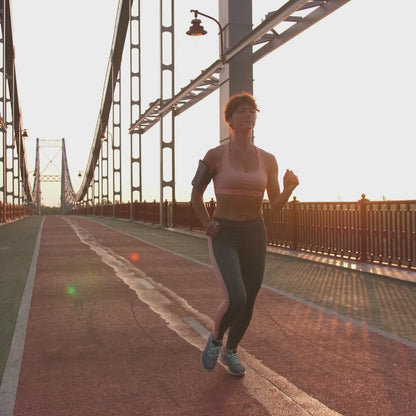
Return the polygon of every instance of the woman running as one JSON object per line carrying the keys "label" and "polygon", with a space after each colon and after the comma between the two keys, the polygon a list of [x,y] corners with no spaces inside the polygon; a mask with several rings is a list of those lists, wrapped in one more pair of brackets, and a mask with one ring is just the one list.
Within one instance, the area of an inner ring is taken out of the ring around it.
{"label": "woman running", "polygon": [[[210,372],[214,369],[221,351],[221,361],[228,366],[230,374],[243,377],[245,371],[237,352],[237,348],[250,323],[256,297],[262,283],[265,265],[266,245],[266,232],[262,215],[263,194],[266,189],[271,207],[279,211],[286,203],[299,182],[297,176],[288,169],[283,178],[284,189],[281,193],[278,181],[278,165],[273,155],[255,146],[253,142],[253,134],[258,108],[253,96],[247,92],[232,96],[224,108],[224,115],[230,129],[231,141],[209,150],[199,165],[193,181],[192,199],[193,207],[206,230],[211,261],[220,286],[224,295],[224,299],[217,310],[214,330],[209,337],[201,358],[204,368]],[[212,178],[213,180],[217,206],[211,218],[206,208],[203,197],[205,190]],[[228,329],[228,337],[224,346],[223,338]]]}

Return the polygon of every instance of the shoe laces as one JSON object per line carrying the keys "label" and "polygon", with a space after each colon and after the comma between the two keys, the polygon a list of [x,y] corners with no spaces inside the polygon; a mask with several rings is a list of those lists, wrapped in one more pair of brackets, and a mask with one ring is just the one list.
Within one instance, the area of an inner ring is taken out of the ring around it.
{"label": "shoe laces", "polygon": [[221,351],[221,346],[218,346],[213,343],[212,342],[210,346],[207,350],[207,354],[214,357],[218,356],[220,349]]}
{"label": "shoe laces", "polygon": [[232,364],[241,364],[237,351],[233,351],[235,352],[227,352],[226,354],[227,358],[230,362]]}

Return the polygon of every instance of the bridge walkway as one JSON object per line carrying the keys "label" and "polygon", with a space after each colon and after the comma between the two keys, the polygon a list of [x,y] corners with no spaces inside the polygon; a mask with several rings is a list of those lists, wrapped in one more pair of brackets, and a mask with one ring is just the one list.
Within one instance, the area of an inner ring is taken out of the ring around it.
{"label": "bridge walkway", "polygon": [[0,323],[1,333],[0,362],[3,379],[0,389],[0,416],[118,415],[122,416],[197,415],[296,415],[409,416],[416,414],[415,390],[416,386],[416,287],[414,283],[273,253],[268,254],[264,285],[259,295],[251,325],[241,345],[240,355],[248,371],[244,378],[234,378],[220,365],[211,373],[204,372],[200,363],[200,354],[221,296],[208,259],[206,240],[197,236],[119,220],[66,216],[50,216],[42,218],[33,217],[0,227]]}

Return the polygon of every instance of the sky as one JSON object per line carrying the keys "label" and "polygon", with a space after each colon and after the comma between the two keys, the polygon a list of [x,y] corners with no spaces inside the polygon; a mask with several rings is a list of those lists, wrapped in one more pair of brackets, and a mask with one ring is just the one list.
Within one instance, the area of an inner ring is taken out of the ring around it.
{"label": "sky", "polygon": [[[416,132],[415,120],[416,98],[416,61],[413,56],[416,29],[412,17],[416,12],[415,0],[403,0],[393,8],[390,0],[352,0],[254,65],[254,95],[260,109],[255,130],[255,144],[275,155],[279,165],[279,182],[287,167],[299,175],[300,183],[294,194],[301,201],[356,201],[365,193],[370,200],[416,200],[415,168]],[[116,16],[118,0],[12,0],[12,10],[18,91],[24,128],[30,133],[26,145],[29,169],[34,170],[36,139],[65,139],[68,161],[75,192],[81,183],[78,173],[86,168],[99,112]],[[208,149],[219,144],[219,95],[217,91],[176,118],[175,156],[176,164],[176,199],[181,202],[190,200],[190,184],[198,162]],[[203,37],[186,36],[192,17],[191,8],[218,18],[218,1],[176,0],[175,5],[175,91],[180,90],[218,58],[218,29],[215,23],[200,17],[208,34]],[[142,111],[159,96],[159,1],[142,2]],[[155,126],[142,136],[143,200],[159,200],[159,127]],[[122,94],[123,202],[130,201],[129,129],[128,53],[123,57]],[[253,27],[257,26],[268,12],[276,10],[286,2],[282,0],[253,1]],[[43,204],[51,206],[60,204],[60,185],[43,183]],[[51,174],[61,164],[55,149],[42,149],[41,164]],[[214,196],[211,184],[206,193],[206,200]]]}

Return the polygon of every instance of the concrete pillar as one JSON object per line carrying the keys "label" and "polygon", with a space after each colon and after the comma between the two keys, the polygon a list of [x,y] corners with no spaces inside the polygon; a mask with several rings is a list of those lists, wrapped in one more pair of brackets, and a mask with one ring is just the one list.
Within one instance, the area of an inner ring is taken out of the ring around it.
{"label": "concrete pillar", "polygon": [[[220,121],[220,143],[226,142],[229,138],[229,129],[223,118],[223,110],[224,106],[230,97],[236,93],[245,92],[253,93],[253,71],[252,48],[248,47],[230,60],[229,63],[225,64],[220,73],[220,110],[221,114]],[[219,20],[223,30],[224,50],[225,52],[245,36],[252,31],[252,0],[219,0]]]}

